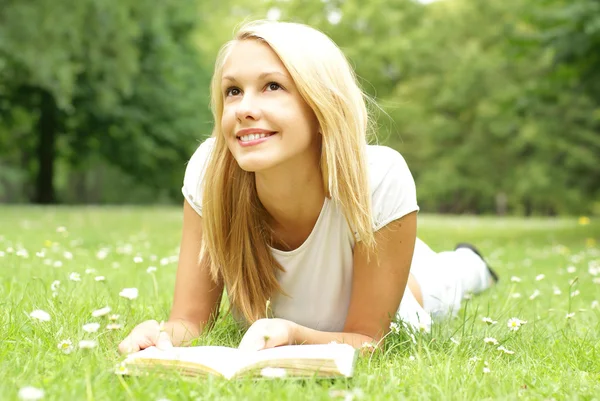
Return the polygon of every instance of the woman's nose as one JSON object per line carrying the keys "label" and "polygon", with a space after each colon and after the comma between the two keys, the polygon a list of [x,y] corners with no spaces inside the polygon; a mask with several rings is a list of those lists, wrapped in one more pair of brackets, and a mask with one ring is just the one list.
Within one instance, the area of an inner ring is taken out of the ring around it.
{"label": "woman's nose", "polygon": [[239,102],[237,106],[236,112],[236,116],[239,121],[242,121],[246,119],[251,119],[256,120],[260,118],[260,106],[258,101],[255,96],[246,93]]}

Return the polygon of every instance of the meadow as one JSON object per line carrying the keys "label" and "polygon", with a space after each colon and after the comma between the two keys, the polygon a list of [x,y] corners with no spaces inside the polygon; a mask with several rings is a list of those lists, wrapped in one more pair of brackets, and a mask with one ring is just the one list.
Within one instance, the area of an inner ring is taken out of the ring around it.
{"label": "meadow", "polygon": [[[468,241],[477,244],[501,278],[496,288],[469,298],[456,318],[436,323],[430,333],[416,333],[414,339],[405,332],[391,333],[379,352],[359,358],[354,378],[337,380],[244,380],[233,382],[212,378],[192,380],[176,377],[124,377],[113,373],[122,356],[117,353],[117,345],[136,324],[148,319],[164,320],[168,317],[176,271],[181,224],[181,208],[161,207],[0,207],[0,400],[41,397],[45,400],[221,400],[395,400],[404,399],[427,400],[589,400],[600,399],[600,222],[593,218],[513,218],[419,215],[419,236],[435,250],[452,249],[457,242]],[[198,344],[236,345],[243,335],[228,316],[219,320],[214,330],[199,339]],[[521,324],[508,324],[515,317]]]}

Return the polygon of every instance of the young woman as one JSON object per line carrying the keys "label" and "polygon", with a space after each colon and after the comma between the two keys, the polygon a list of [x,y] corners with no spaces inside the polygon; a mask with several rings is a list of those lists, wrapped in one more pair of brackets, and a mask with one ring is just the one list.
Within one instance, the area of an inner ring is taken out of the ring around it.
{"label": "young woman", "polygon": [[364,95],[349,64],[339,48],[325,34],[302,24],[258,21],[244,25],[233,40],[224,45],[217,59],[211,89],[214,129],[211,137],[202,143],[189,162],[184,179],[183,234],[172,310],[168,323],[148,321],[137,326],[119,346],[120,352],[132,352],[155,344],[161,347],[184,344],[196,337],[216,319],[224,289],[235,317],[250,326],[239,347],[252,350],[288,344],[343,342],[360,348],[365,342],[379,341],[389,330],[391,321],[398,317],[415,327],[429,330],[432,315],[447,315],[458,309],[465,293],[483,291],[497,279],[473,246],[464,243],[454,251],[435,253],[416,237],[418,209],[414,180],[401,154],[388,147],[368,145],[366,137],[371,126]]}

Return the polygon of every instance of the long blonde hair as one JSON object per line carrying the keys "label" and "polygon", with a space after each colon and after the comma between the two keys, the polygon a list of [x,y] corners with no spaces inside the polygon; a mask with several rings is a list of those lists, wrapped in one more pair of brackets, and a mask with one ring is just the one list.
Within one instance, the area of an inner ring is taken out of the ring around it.
{"label": "long blonde hair", "polygon": [[371,250],[375,244],[372,226],[371,202],[368,184],[366,157],[367,134],[371,128],[371,120],[365,103],[368,99],[358,86],[355,74],[342,52],[331,39],[316,29],[298,23],[255,21],[243,25],[232,40],[222,47],[217,58],[211,84],[211,105],[214,118],[214,146],[206,168],[203,185],[203,240],[200,257],[202,263],[208,264],[214,281],[223,281],[227,288],[230,304],[250,322],[266,316],[265,306],[270,298],[282,290],[277,280],[276,272],[283,269],[274,258],[269,247],[272,243],[272,232],[267,223],[266,212],[257,195],[254,173],[242,170],[229,150],[221,130],[221,120],[223,112],[223,97],[221,89],[221,79],[223,67],[234,43],[244,40],[259,40],[267,44],[278,56],[289,72],[303,98],[312,109],[318,120],[322,137],[322,146],[320,164],[326,194],[339,205],[357,240],[362,241]]}

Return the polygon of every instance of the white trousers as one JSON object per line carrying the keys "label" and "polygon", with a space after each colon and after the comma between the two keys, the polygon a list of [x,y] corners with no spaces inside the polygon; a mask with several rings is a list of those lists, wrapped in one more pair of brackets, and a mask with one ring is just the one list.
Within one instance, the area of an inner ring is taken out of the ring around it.
{"label": "white trousers", "polygon": [[461,307],[461,302],[467,293],[478,293],[490,287],[491,276],[482,258],[472,251],[466,248],[462,248],[453,251],[435,252],[421,240],[417,239],[411,267],[411,273],[420,287],[423,299],[423,308],[416,300],[411,291],[407,287],[398,312],[398,317],[407,323],[418,329],[429,331],[433,320],[456,315]]}

